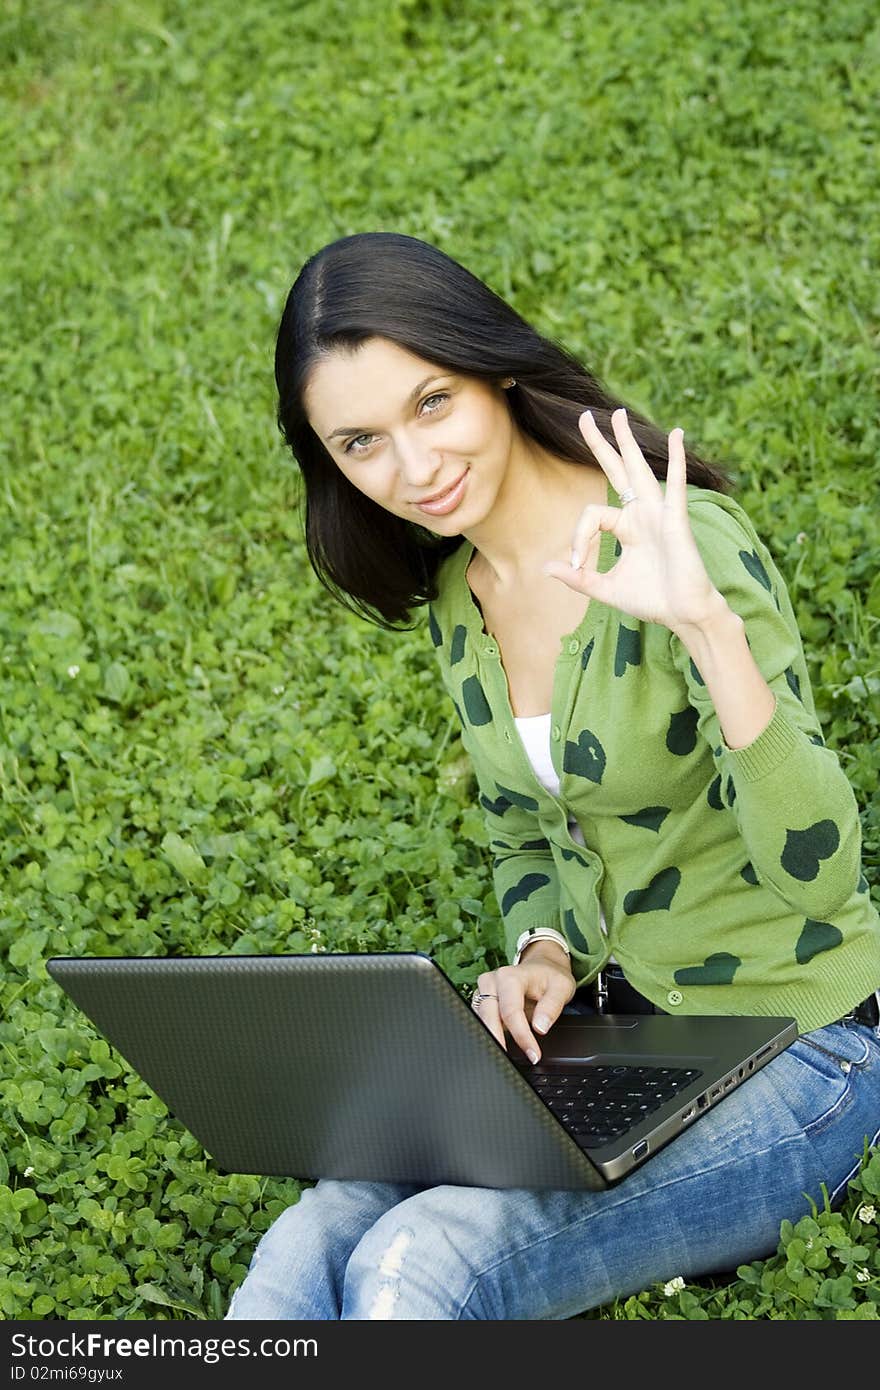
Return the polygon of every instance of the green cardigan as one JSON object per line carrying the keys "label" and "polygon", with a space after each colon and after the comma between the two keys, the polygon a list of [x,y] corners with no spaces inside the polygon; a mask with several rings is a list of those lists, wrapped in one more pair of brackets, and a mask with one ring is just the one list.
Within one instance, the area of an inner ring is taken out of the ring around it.
{"label": "green cardigan", "polygon": [[[777,700],[767,728],[746,748],[728,749],[702,678],[682,642],[662,625],[639,621],[592,598],[580,627],[562,639],[554,677],[551,716],[552,760],[561,783],[558,798],[539,783],[517,732],[497,642],[488,633],[464,575],[475,548],[466,540],[441,563],[428,621],[443,680],[462,723],[462,742],[473,763],[494,857],[493,875],[510,960],[519,934],[529,927],[552,926],[566,935],[577,984],[590,981],[613,953],[635,988],[668,1013],[793,1015],[803,1033],[837,1019],[880,985],[880,920],[862,871],[858,803],[833,751],[823,743],[794,612],[784,581],[742,507],[729,496],[688,485],[690,523],[708,573],[744,623],[751,652]],[[598,565],[604,572],[614,564],[616,539],[603,532]],[[569,834],[568,815],[575,817],[586,842],[582,847]],[[609,934],[600,928],[600,902]],[[620,501],[609,485],[609,503]]]}

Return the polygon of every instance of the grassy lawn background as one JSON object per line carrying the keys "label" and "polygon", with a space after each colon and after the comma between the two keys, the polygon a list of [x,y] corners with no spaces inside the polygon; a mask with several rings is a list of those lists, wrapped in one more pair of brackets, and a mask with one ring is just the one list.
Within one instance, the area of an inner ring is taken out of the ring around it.
{"label": "grassy lawn background", "polygon": [[[222,1175],[45,976],[47,955],[417,949],[430,952],[462,986],[499,958],[500,931],[482,819],[421,613],[410,633],[383,633],[334,606],[305,563],[296,471],[276,435],[271,361],[279,309],[302,260],[327,241],[355,230],[400,230],[434,242],[473,269],[542,329],[574,350],[624,399],[734,471],[740,497],[790,583],[827,742],[838,751],[862,811],[865,873],[880,903],[880,471],[877,418],[880,231],[876,158],[880,22],[869,0],[789,5],[778,0],[557,3],[403,0],[92,3],[6,0],[0,5],[3,432],[0,441],[0,898],[2,1099],[0,1103],[0,1311],[6,1318],[220,1318],[260,1233],[300,1190],[297,1182]],[[780,1253],[732,1281],[645,1294],[592,1317],[875,1317],[880,1296],[877,1225],[857,1218],[880,1190],[876,1157],[840,1217],[781,1233]]]}

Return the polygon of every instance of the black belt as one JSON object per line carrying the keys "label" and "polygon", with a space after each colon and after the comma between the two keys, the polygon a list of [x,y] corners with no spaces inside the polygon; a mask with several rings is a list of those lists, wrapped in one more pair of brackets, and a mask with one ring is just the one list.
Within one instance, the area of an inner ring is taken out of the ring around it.
{"label": "black belt", "polygon": [[620,966],[614,962],[609,962],[599,973],[589,987],[593,1007],[600,1013],[629,1014],[660,1014],[665,1012],[636,990],[626,979]]}
{"label": "black belt", "polygon": [[[590,1003],[595,1010],[601,1013],[660,1014],[665,1012],[636,990],[626,979],[620,966],[611,961],[599,973],[598,977],[587,988]],[[855,1022],[874,1027],[880,1026],[880,989],[870,995],[841,1018],[837,1022]]]}
{"label": "black belt", "polygon": [[852,1010],[841,1018],[840,1022],[852,1021],[876,1027],[880,1024],[880,989],[869,996]]}

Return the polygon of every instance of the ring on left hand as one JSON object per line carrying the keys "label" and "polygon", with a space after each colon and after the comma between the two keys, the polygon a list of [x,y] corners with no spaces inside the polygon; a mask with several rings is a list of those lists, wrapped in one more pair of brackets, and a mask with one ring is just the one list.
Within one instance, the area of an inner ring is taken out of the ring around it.
{"label": "ring on left hand", "polygon": [[621,506],[625,506],[628,503],[634,500],[637,500],[637,495],[634,489],[629,488],[620,494],[620,500]]}
{"label": "ring on left hand", "polygon": [[498,994],[483,992],[476,988],[473,993],[472,998],[472,1005],[476,1006],[487,999],[498,999]]}

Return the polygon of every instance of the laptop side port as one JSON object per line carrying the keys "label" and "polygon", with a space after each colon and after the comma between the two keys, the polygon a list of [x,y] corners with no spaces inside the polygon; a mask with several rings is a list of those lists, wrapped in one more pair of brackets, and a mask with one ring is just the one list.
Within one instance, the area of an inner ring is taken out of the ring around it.
{"label": "laptop side port", "polygon": [[632,1150],[632,1156],[634,1161],[639,1161],[647,1155],[649,1146],[646,1139],[636,1144]]}
{"label": "laptop side port", "polygon": [[709,1102],[706,1093],[704,1092],[697,1097],[697,1106],[701,1109],[706,1108]]}
{"label": "laptop side port", "polygon": [[697,1108],[695,1104],[687,1108],[685,1112],[683,1112],[680,1118],[682,1123],[686,1123],[695,1116]]}

